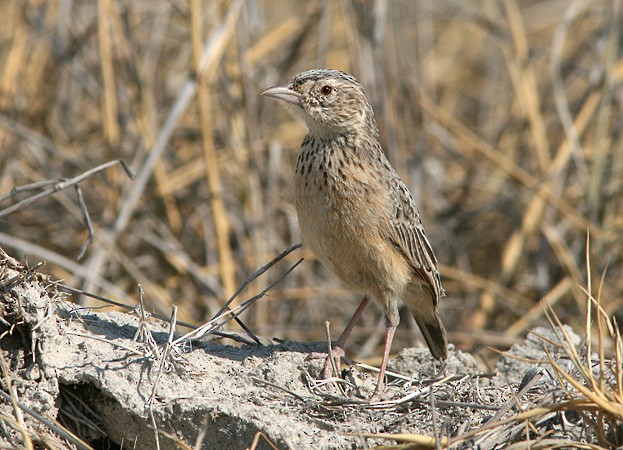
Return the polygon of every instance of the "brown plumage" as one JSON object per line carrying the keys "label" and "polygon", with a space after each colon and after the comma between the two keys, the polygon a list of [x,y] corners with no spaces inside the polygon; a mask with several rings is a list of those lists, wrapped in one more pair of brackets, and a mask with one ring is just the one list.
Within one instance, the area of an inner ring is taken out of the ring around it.
{"label": "brown plumage", "polygon": [[285,101],[307,124],[309,132],[303,141],[296,165],[295,181],[297,214],[304,242],[324,264],[330,267],[341,280],[364,295],[363,301],[327,359],[324,376],[329,375],[330,357],[338,360],[344,355],[343,345],[355,322],[361,314],[371,296],[384,313],[386,320],[386,340],[378,383],[372,398],[377,400],[382,392],[385,369],[395,329],[399,322],[398,303],[403,300],[413,315],[433,356],[439,359],[447,358],[447,339],[437,309],[439,298],[444,295],[434,253],[427,239],[413,197],[387,159],[381,148],[374,114],[363,89],[354,77],[340,71],[321,69],[299,73],[287,84],[266,89],[262,94]]}

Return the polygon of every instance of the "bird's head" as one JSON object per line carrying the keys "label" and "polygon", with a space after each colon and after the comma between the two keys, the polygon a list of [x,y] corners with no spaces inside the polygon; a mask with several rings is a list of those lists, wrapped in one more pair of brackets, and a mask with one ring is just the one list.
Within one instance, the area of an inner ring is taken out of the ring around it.
{"label": "bird's head", "polygon": [[317,69],[299,73],[288,83],[266,89],[262,94],[286,102],[296,114],[304,119],[309,129],[313,134],[322,136],[355,132],[359,129],[376,130],[373,112],[362,87],[352,75],[337,70]]}

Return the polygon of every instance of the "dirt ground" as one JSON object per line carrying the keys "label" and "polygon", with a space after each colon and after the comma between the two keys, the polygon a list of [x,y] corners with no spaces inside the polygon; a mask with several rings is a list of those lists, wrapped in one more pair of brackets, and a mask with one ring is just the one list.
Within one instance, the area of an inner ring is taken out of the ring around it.
{"label": "dirt ground", "polygon": [[[527,422],[509,423],[503,421],[520,410],[526,410],[561,392],[546,366],[525,359],[546,360],[545,347],[556,357],[556,348],[537,336],[542,333],[554,342],[561,337],[552,331],[541,329],[500,359],[495,373],[484,373],[471,355],[453,349],[442,372],[426,349],[404,348],[390,363],[389,386],[382,402],[369,404],[366,400],[374,388],[375,374],[353,365],[331,382],[318,381],[322,360],[305,360],[308,353],[326,351],[326,343],[285,342],[268,345],[227,345],[217,342],[193,341],[168,332],[168,324],[153,320],[143,320],[136,314],[82,309],[60,294],[54,281],[3,254],[0,264],[0,296],[3,390],[14,394],[0,403],[0,447],[20,447],[29,439],[40,448],[153,448],[172,449],[176,448],[235,449],[252,447],[257,436],[257,448],[328,449],[368,448],[399,443],[399,435],[386,440],[381,434],[408,434],[424,448],[442,444],[454,448],[495,448],[525,439]],[[547,439],[593,440],[589,426],[571,414],[553,412],[534,421],[535,430],[548,429]],[[567,330],[578,345],[580,339]]]}

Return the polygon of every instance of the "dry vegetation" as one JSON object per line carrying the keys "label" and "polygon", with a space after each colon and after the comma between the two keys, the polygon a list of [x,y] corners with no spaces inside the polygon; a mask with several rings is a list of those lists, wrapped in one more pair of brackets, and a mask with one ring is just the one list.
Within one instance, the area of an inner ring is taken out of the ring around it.
{"label": "dry vegetation", "polygon": [[[458,348],[487,355],[486,345],[504,349],[537,323],[545,323],[544,306],[551,306],[562,322],[583,330],[587,296],[580,286],[599,285],[603,317],[623,319],[623,119],[622,1],[409,1],[155,1],[44,2],[3,0],[0,33],[0,246],[22,259],[48,262],[47,272],[69,284],[132,304],[138,301],[137,283],[143,286],[147,307],[165,315],[177,304],[179,320],[200,324],[213,317],[243,280],[300,238],[295,220],[291,181],[296,150],[305,132],[303,125],[257,93],[305,69],[330,66],[357,75],[374,103],[385,150],[414,194],[438,257],[447,295],[441,306],[450,339]],[[358,300],[304,249],[292,252],[281,264],[248,286],[240,300],[258,293],[303,255],[306,260],[240,317],[257,335],[303,340],[324,340],[324,320],[330,319],[337,334]],[[383,332],[379,313],[369,310],[353,334],[350,350],[360,359],[377,355]],[[406,314],[394,347],[410,345],[420,338]],[[119,164],[75,180],[88,171],[114,160],[122,160],[139,175],[132,181]],[[585,270],[588,254],[593,271]]]}

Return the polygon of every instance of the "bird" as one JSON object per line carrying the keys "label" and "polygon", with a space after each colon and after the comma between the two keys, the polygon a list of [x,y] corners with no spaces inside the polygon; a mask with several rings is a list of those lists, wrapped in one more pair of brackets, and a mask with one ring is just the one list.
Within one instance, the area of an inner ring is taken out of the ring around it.
{"label": "bird", "polygon": [[349,287],[363,294],[363,298],[344,331],[326,357],[322,376],[327,379],[333,366],[340,368],[341,358],[345,356],[344,345],[352,329],[372,298],[384,314],[386,331],[382,360],[375,389],[369,400],[379,401],[384,391],[385,372],[394,335],[400,320],[399,307],[401,299],[411,312],[433,357],[444,361],[448,356],[446,332],[438,311],[439,299],[444,296],[437,260],[424,230],[416,204],[409,190],[389,162],[381,146],[375,116],[365,91],[355,77],[345,72],[329,69],[313,69],[295,75],[289,82],[266,89],[261,94],[281,101],[307,124],[308,133],[303,139],[296,163],[294,181],[296,210],[303,243]]}

